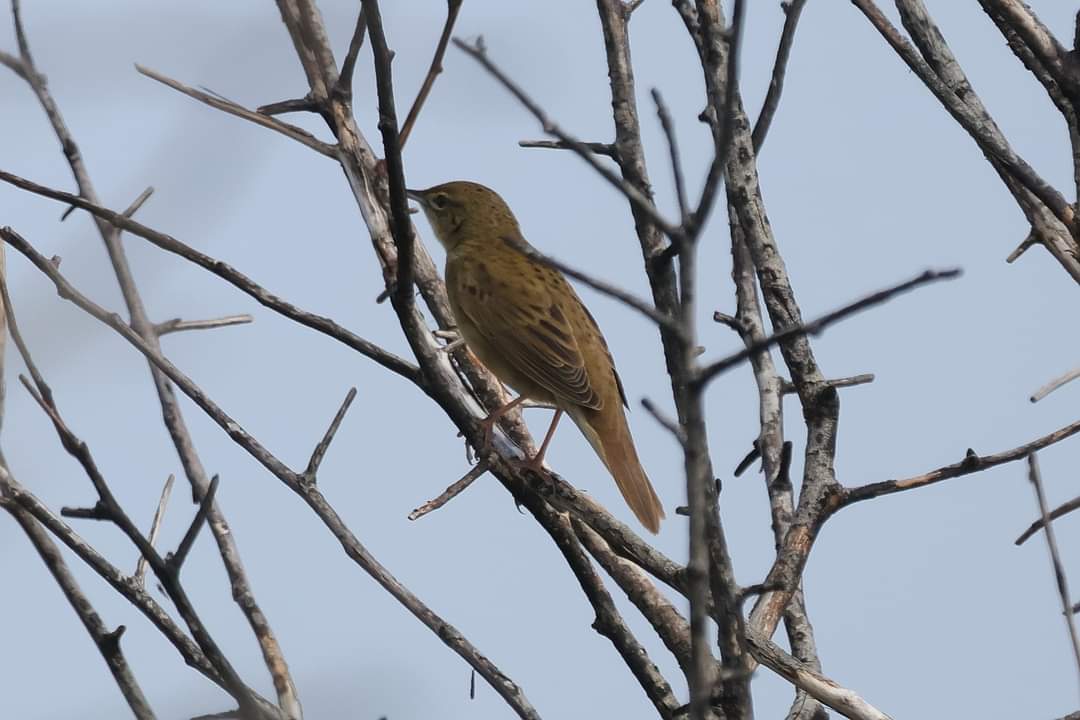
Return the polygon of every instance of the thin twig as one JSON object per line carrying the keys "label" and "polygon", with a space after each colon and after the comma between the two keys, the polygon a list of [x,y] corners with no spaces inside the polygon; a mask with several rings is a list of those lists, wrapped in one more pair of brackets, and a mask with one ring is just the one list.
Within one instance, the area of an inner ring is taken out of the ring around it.
{"label": "thin twig", "polygon": [[661,94],[657,88],[653,88],[651,94],[657,109],[657,114],[666,138],[675,186],[678,205],[680,213],[680,222],[685,225],[690,217],[683,170],[673,122],[668,109],[664,102]]}
{"label": "thin twig", "polygon": [[630,630],[572,528],[569,520],[563,516],[555,516],[546,525],[596,613],[592,626],[599,634],[608,638],[649,698],[663,720],[672,720],[678,705],[671,688],[649,656],[646,650]]}
{"label": "thin twig", "polygon": [[[196,643],[174,622],[170,616],[144,589],[107,560],[69,526],[61,520],[36,497],[14,479],[8,475],[8,496],[29,512],[35,519],[89,566],[99,576],[146,617],[177,650],[186,663],[220,687],[226,689],[224,681]],[[274,706],[262,699],[265,708],[272,711]]]}
{"label": "thin twig", "polygon": [[[738,81],[738,60],[745,15],[745,0],[734,0],[731,25],[724,38],[727,42],[723,104],[716,111],[715,121],[719,126],[715,132],[714,155],[698,202],[686,232],[687,237],[693,240],[700,234],[711,212],[719,186],[725,170],[735,128],[735,108],[739,98]],[[714,33],[705,23],[705,33]]]}
{"label": "thin twig", "polygon": [[783,89],[785,76],[797,25],[806,0],[792,0],[780,3],[785,15],[785,20],[778,46],[774,63],[769,87],[753,129],[752,136],[753,146],[756,153],[760,151],[779,105]]}
{"label": "thin twig", "polygon": [[[0,493],[0,506],[11,514],[19,524],[37,551],[99,650],[132,712],[138,720],[154,720],[155,715],[132,672],[130,667],[120,647],[120,639],[126,628],[121,624],[113,631],[109,631],[72,574],[58,548],[46,532],[26,510],[13,500]],[[7,470],[0,465],[0,488],[6,487]]]}
{"label": "thin twig", "polygon": [[[263,714],[272,717],[283,714],[286,720],[299,720],[302,714],[293,681],[269,621],[256,602],[241,561],[235,535],[217,505],[210,508],[210,523],[232,590],[232,595],[253,630],[273,680],[281,712],[263,707],[267,702],[248,690],[237,698],[241,708],[246,709],[251,697],[255,698]],[[15,9],[16,31],[27,72],[27,79],[52,125],[78,186],[80,196],[97,205],[99,200],[78,147],[41,75],[35,70],[16,4]],[[104,243],[128,311],[131,327],[154,349],[160,351],[160,339],[156,334],[135,281],[124,247],[120,241],[121,229],[97,218],[95,223]],[[194,494],[207,488],[208,480],[173,390],[153,364],[149,364],[150,374],[160,405],[164,424],[180,459]],[[128,215],[134,214],[153,190],[148,189],[128,207]],[[219,682],[233,693],[234,680],[224,672]]]}
{"label": "thin twig", "polygon": [[[826,383],[833,388],[841,388],[852,387],[872,383],[875,379],[874,373],[867,373],[848,377],[829,380]],[[794,384],[786,380],[781,380],[781,393],[785,395],[797,393],[797,389]]]}
{"label": "thin twig", "polygon": [[653,401],[648,398],[642,398],[641,402],[642,406],[654,419],[659,424],[673,436],[681,445],[685,445],[687,440],[685,432],[679,423],[658,408]]}
{"label": "thin twig", "polygon": [[195,330],[211,329],[250,323],[255,319],[249,314],[238,314],[211,319],[186,321],[178,318],[155,324],[154,329],[159,337],[171,333]]}
{"label": "thin twig", "polygon": [[[60,295],[115,331],[153,363],[186,395],[192,400],[235,442],[307,503],[340,543],[348,556],[370,575],[426,626],[438,634],[439,638],[480,673],[515,710],[521,717],[530,720],[538,720],[539,716],[528,701],[519,687],[451,625],[435,613],[375,559],[348,527],[315,485],[302,482],[302,475],[292,470],[270,452],[212,400],[204,391],[114,314],[98,306],[73,287],[52,263],[10,228],[0,228],[0,234],[9,244],[26,257],[55,284]],[[143,552],[154,553],[153,549],[140,545]],[[151,568],[155,563],[151,555]]]}
{"label": "thin twig", "polygon": [[[565,150],[574,150],[574,146],[569,145],[563,141],[555,140],[522,140],[518,142],[519,147],[526,148],[552,149]],[[596,154],[606,156],[614,160],[618,161],[618,151],[612,143],[592,142],[581,142],[581,146]]]}
{"label": "thin twig", "polygon": [[436,78],[443,70],[442,64],[454,26],[462,5],[462,0],[447,0],[447,17],[430,66],[419,91],[408,113],[399,133],[400,147],[404,147],[417,119],[425,101],[430,93]]}
{"label": "thin twig", "polygon": [[184,562],[205,522],[207,514],[216,494],[219,483],[219,476],[215,474],[211,479],[210,484],[189,527],[178,546],[177,550],[165,558],[167,564],[174,573],[179,574]]}
{"label": "thin twig", "polygon": [[969,449],[964,460],[915,476],[898,480],[888,480],[844,489],[838,505],[844,506],[885,495],[922,487],[946,480],[971,474],[1014,461],[1021,460],[1038,451],[1062,441],[1080,432],[1080,420],[1041,437],[1012,449],[989,455],[980,456]]}
{"label": "thin twig", "polygon": [[[1064,503],[1053,510],[1047,516],[1050,522],[1064,516],[1080,508],[1080,497],[1077,497]],[[1040,518],[1034,522],[1016,539],[1015,543],[1018,547],[1046,525],[1046,519]]]}
{"label": "thin twig", "polygon": [[874,292],[821,316],[814,320],[781,330],[753,343],[742,350],[732,354],[703,368],[696,379],[699,384],[707,383],[721,373],[744,361],[752,355],[798,335],[817,335],[829,326],[851,315],[887,301],[898,295],[923,285],[943,280],[955,279],[961,275],[961,270],[956,268],[941,270],[928,270],[911,279]]}
{"label": "thin twig", "polygon": [[1050,381],[1030,396],[1030,401],[1033,403],[1037,402],[1056,390],[1068,383],[1080,377],[1080,366],[1079,366]]}
{"label": "thin twig", "polygon": [[397,251],[397,271],[394,290],[396,295],[395,307],[408,308],[413,304],[414,261],[416,251],[405,188],[404,170],[401,154],[402,143],[396,113],[391,66],[392,56],[384,33],[378,0],[363,0],[373,56],[377,91],[379,120],[378,126],[383,142],[384,162],[389,194],[390,229]]}
{"label": "thin twig", "polygon": [[236,103],[204,91],[193,88],[149,68],[136,64],[136,69],[139,73],[212,107],[277,132],[306,146],[327,157],[336,158],[334,146],[319,140],[302,128],[280,120],[262,112],[246,108]]}
{"label": "thin twig", "polygon": [[868,703],[856,693],[842,686],[789,655],[773,642],[761,633],[753,630],[747,632],[747,642],[756,659],[776,673],[824,704],[835,710],[844,716],[853,720],[892,720],[889,716]]}
{"label": "thin twig", "polygon": [[25,65],[36,72],[27,37],[21,13],[21,4],[20,0],[12,0],[11,5],[13,18],[13,22],[18,46],[21,58]]}
{"label": "thin twig", "polygon": [[631,562],[619,556],[602,537],[577,517],[571,516],[572,528],[584,546],[606,571],[653,627],[664,644],[673,655],[685,674],[691,666],[689,623],[640,568]]}
{"label": "thin twig", "polygon": [[489,469],[489,463],[486,459],[482,459],[472,467],[459,479],[446,488],[444,492],[416,508],[407,516],[410,521],[414,521],[440,508],[462,492]]}
{"label": "thin twig", "polygon": [[1040,200],[1065,226],[1072,227],[1075,217],[1074,209],[1063,196],[1043,179],[1035,170],[1006,143],[989,131],[975,111],[952,92],[921,57],[909,41],[902,36],[872,0],[852,0],[853,4],[861,10],[886,41],[916,74],[975,141],[983,151],[1006,167],[1010,175]]}
{"label": "thin twig", "polygon": [[1014,262],[1018,259],[1028,250],[1035,245],[1043,242],[1039,233],[1032,229],[1025,238],[1006,258],[1006,262],[1010,264]]}
{"label": "thin twig", "polygon": [[25,64],[18,58],[4,51],[0,51],[0,65],[6,66],[22,79],[29,82],[30,78]]}
{"label": "thin twig", "polygon": [[[19,377],[34,399],[51,420],[63,447],[81,466],[98,494],[99,502],[90,515],[96,519],[106,519],[116,525],[146,558],[188,627],[193,637],[223,680],[228,691],[246,711],[259,718],[268,717],[261,705],[259,697],[245,684],[212,637],[196,611],[178,577],[171,569],[166,560],[160,556],[117,501],[87,446],[67,425],[61,416],[48,386],[42,379],[36,388],[23,376]],[[145,344],[142,338],[116,315],[110,317],[133,338]],[[53,265],[45,261],[46,265],[55,269]]]}
{"label": "thin twig", "polygon": [[[151,546],[155,545],[161,528],[174,481],[174,475],[170,474],[165,482],[152,522],[148,535],[148,540]],[[146,558],[140,554],[132,579],[141,586],[143,586],[147,563]]]}
{"label": "thin twig", "polygon": [[[356,60],[364,42],[367,27],[366,14],[366,8],[362,2],[346,56],[342,63],[337,85],[338,90],[344,93],[346,98],[352,96],[352,84]],[[260,108],[260,112],[268,112],[264,108]]]}
{"label": "thin twig", "polygon": [[[305,311],[280,298],[228,264],[204,254],[169,235],[159,232],[123,215],[71,194],[45,187],[0,170],[0,180],[33,193],[74,205],[132,234],[145,239],[160,248],[184,258],[222,278],[263,305],[301,324],[334,338],[403,377],[415,383],[422,382],[416,366],[347,330],[331,319]],[[0,232],[14,232],[7,228],[0,228]]]}
{"label": "thin twig", "polygon": [[315,483],[319,467],[343,420],[357,394],[356,387],[351,387],[322,438],[316,446],[302,475],[307,482]]}
{"label": "thin twig", "polygon": [[1077,668],[1078,680],[1080,682],[1080,637],[1077,632],[1067,580],[1060,554],[1041,479],[1036,455],[1033,451],[1027,458],[1029,467],[1028,478],[1032,484],[1036,495],[1037,505],[1043,522],[1044,532],[1057,586]]}
{"label": "thin twig", "polygon": [[[933,72],[939,77],[949,91],[969,107],[982,129],[1003,146],[1008,147],[1008,141],[980,98],[922,0],[895,0],[901,21]],[[1065,224],[1015,177],[1007,166],[990,154],[985,156],[1006,186],[1031,225],[1031,231],[1024,242],[1009,257],[1013,261],[1032,244],[1042,244],[1076,281],[1080,283],[1080,261],[1076,254],[1078,248],[1070,227]],[[1076,115],[1069,101],[1063,98],[1060,90],[1041,65],[1000,16],[987,8],[987,0],[979,0],[1014,52],[1044,86],[1065,117],[1073,149],[1074,176],[1080,182],[1080,133],[1077,129]]]}
{"label": "thin twig", "polygon": [[668,236],[674,238],[681,237],[681,228],[672,224],[665,219],[650,199],[599,162],[592,150],[564,131],[548,117],[545,111],[499,68],[488,57],[482,44],[471,45],[455,37],[452,43],[478,62],[526,107],[540,123],[544,132],[557,138],[580,157],[626,197],[637,208],[644,213]]}

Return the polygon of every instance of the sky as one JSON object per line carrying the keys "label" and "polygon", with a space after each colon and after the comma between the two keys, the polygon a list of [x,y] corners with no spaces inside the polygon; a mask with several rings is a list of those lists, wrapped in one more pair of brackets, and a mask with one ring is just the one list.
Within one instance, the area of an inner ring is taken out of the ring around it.
{"label": "sky", "polygon": [[[842,391],[836,474],[847,486],[904,476],[957,461],[969,447],[983,454],[1011,448],[1076,420],[1079,382],[1032,406],[1027,398],[1038,386],[1080,362],[1075,283],[1038,247],[1010,266],[1003,260],[1028,232],[1022,214],[974,145],[850,3],[811,1],[802,16],[782,104],[758,163],[769,216],[806,318],[931,267],[963,267],[963,279],[926,288],[844,322],[812,342],[822,368],[832,378],[872,371],[875,383]],[[165,337],[163,350],[231,415],[284,461],[302,467],[349,387],[359,395],[323,465],[319,485],[373,555],[516,680],[544,718],[652,718],[655,713],[609,643],[590,628],[593,612],[550,540],[490,476],[418,523],[405,516],[466,471],[464,448],[444,414],[415,389],[334,341],[276,316],[209,274],[132,237],[125,244],[153,320],[252,313],[253,325]],[[191,100],[134,72],[135,62],[251,106],[303,95],[305,82],[279,14],[271,2],[85,3],[40,0],[23,7],[30,42],[106,205],[121,210],[149,184],[157,189],[138,219],[241,269],[274,292],[401,354],[408,351],[389,306],[375,303],[382,281],[363,223],[338,166],[304,147]],[[1078,709],[1077,678],[1042,537],[1012,545],[1037,512],[1024,466],[1016,464],[855,506],[828,521],[805,571],[807,601],[825,672],[894,717],[1054,718]],[[497,720],[512,714],[482,681],[469,699],[470,669],[349,560],[306,507],[183,398],[185,416],[234,532],[254,589],[285,650],[308,718]],[[579,159],[566,152],[518,148],[518,140],[542,137],[535,121],[472,60],[453,48],[403,157],[410,186],[470,178],[497,189],[515,210],[528,240],[546,252],[646,296],[641,257],[625,201]],[[124,506],[147,527],[166,476],[182,471],[163,427],[145,363],[122,339],[63,300],[22,257],[8,257],[9,285],[24,334],[70,426],[85,439]],[[91,641],[17,525],[0,517],[0,717],[33,720],[119,718],[129,712]],[[610,99],[599,22],[591,3],[466,0],[456,35],[484,37],[491,57],[570,131],[587,141],[611,139]],[[1069,198],[1074,196],[1067,134],[1060,116],[975,2],[926,1],[973,84],[1016,150]],[[692,46],[669,3],[647,0],[631,20],[631,38],[645,146],[658,203],[670,216],[675,206],[666,147],[647,92],[658,87],[672,110],[692,193],[700,187],[710,155],[701,76]],[[678,449],[639,406],[642,397],[672,406],[657,335],[648,319],[580,287],[608,339],[631,401],[630,421],[644,462],[669,513],[656,545],[677,560],[686,558],[686,524],[670,510],[686,501]],[[740,583],[760,582],[774,555],[761,475],[730,476],[757,433],[757,396],[745,366],[715,381],[708,396],[710,444],[724,487],[720,508]],[[123,650],[160,718],[182,718],[231,708],[230,699],[186,665],[142,617],[69,554],[71,567],[108,625],[126,624]],[[0,186],[0,224],[15,227],[95,301],[119,312],[123,303],[92,222],[79,212],[60,224],[60,205]],[[93,504],[92,488],[16,378],[22,362],[9,356],[3,446],[14,475],[53,507]],[[27,85],[0,71],[0,168],[55,187],[74,188],[62,153]],[[273,690],[208,536],[198,540],[182,576],[204,619],[248,683],[270,696]],[[424,75],[443,22],[444,1],[383,2],[401,117]],[[704,231],[701,261],[701,341],[711,358],[739,349],[738,337],[708,318],[734,309],[727,225],[721,211]],[[755,114],[763,98],[783,17],[778,2],[749,3],[740,82],[747,108]],[[548,464],[624,519],[633,521],[598,460],[572,425],[564,426],[549,451]],[[1077,439],[1039,454],[1051,506],[1076,496]],[[133,569],[138,555],[113,526],[76,521],[76,528],[119,566]],[[371,55],[364,49],[353,92],[360,126],[378,147]],[[674,662],[616,587],[616,601],[682,699],[687,689]],[[757,717],[782,717],[791,702],[791,689],[762,668],[753,682]],[[355,21],[356,2],[320,2],[335,50],[344,53]],[[175,547],[194,512],[179,481],[162,530],[162,547]],[[1080,522],[1070,517],[1056,524],[1065,563],[1080,587]],[[1062,39],[1073,35],[1069,3],[1031,0],[1038,15]],[[796,400],[785,406],[797,477],[806,438]],[[418,229],[440,266],[442,254],[421,219]],[[527,413],[535,433],[544,431],[549,412]],[[10,25],[0,24],[0,48],[16,48]],[[289,117],[329,140],[316,118]]]}

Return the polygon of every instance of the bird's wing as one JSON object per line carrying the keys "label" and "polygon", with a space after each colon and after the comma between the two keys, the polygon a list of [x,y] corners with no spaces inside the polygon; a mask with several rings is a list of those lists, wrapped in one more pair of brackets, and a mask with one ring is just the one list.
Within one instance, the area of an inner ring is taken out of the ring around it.
{"label": "bird's wing", "polygon": [[471,323],[504,358],[507,363],[564,402],[599,410],[604,401],[590,382],[579,340],[576,336],[570,319],[580,311],[569,304],[581,304],[561,273],[530,261],[512,249],[508,254],[499,253],[463,267],[459,277],[463,292],[458,293],[460,307]]}
{"label": "bird's wing", "polygon": [[606,340],[601,332],[595,319],[587,307],[577,297],[575,292],[575,298],[585,317],[594,336],[598,341],[603,350],[609,366],[614,377],[620,398],[624,406],[629,407],[623,384],[614,364],[614,359],[608,346]]}

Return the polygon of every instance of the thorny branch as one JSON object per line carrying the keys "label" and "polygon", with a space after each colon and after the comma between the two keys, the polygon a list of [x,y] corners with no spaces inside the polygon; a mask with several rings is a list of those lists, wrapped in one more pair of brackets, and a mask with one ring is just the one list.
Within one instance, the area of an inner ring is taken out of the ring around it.
{"label": "thorny branch", "polygon": [[[537,258],[620,300],[658,322],[679,420],[664,420],[684,445],[691,517],[691,561],[686,569],[670,560],[557,475],[532,472],[512,464],[521,451],[499,436],[492,454],[410,518],[439,507],[488,470],[523,503],[559,547],[597,613],[596,629],[610,639],[661,716],[751,718],[748,653],[800,689],[789,718],[817,718],[820,706],[802,701],[809,696],[852,718],[887,718],[852,692],[823,677],[801,599],[800,576],[819,529],[835,511],[860,501],[976,472],[1023,457],[1080,431],[1078,422],[1010,451],[981,457],[970,451],[963,461],[915,477],[844,488],[834,476],[839,388],[867,381],[865,376],[829,381],[818,367],[807,338],[833,322],[909,288],[956,272],[928,273],[804,324],[757,187],[756,157],[778,106],[795,30],[805,0],[787,2],[769,91],[752,132],[737,87],[737,57],[745,1],[736,0],[730,27],[715,0],[673,2],[697,50],[704,73],[715,154],[697,208],[690,212],[669,110],[654,93],[677,188],[681,222],[669,223],[653,203],[637,119],[626,23],[639,3],[597,0],[609,68],[616,139],[611,143],[581,143],[557,127],[543,110],[489,60],[482,46],[453,41],[509,89],[557,140],[527,144],[573,150],[625,195],[634,216],[653,296],[652,305],[538,253]],[[91,212],[107,241],[129,231],[216,274],[277,312],[339,340],[414,383],[439,403],[472,442],[483,406],[495,407],[502,389],[464,353],[443,352],[414,302],[413,281],[441,331],[452,325],[443,287],[408,217],[401,152],[439,71],[462,2],[448,0],[447,16],[429,71],[400,132],[396,121],[389,49],[377,0],[364,0],[340,74],[313,0],[277,0],[311,89],[303,98],[251,110],[140,68],[143,73],[208,105],[284,134],[341,164],[369,229],[393,306],[418,363],[414,365],[344,330],[331,320],[294,308],[232,268],[130,219],[145,195],[123,214],[106,210],[83,185],[77,156],[68,155],[80,184],[80,196],[50,190],[0,171],[0,180]],[[241,446],[312,506],[349,555],[487,679],[522,718],[538,717],[519,687],[399,583],[367,553],[315,487],[318,468],[356,392],[351,390],[303,471],[293,471],[263,447],[163,356],[157,339],[168,332],[233,325],[241,318],[152,324],[133,309],[131,326],[83,297],[27,242],[6,227],[0,235],[54,281],[60,294],[115,330],[147,357],[155,378],[169,378]],[[746,628],[740,610],[746,591],[736,584],[719,519],[701,397],[708,380],[747,358],[753,364],[761,401],[760,451],[776,530],[777,556]],[[853,0],[983,149],[1031,220],[1033,242],[1043,242],[1075,277],[1074,209],[1011,150],[974,95],[959,92],[964,79],[919,0],[897,0],[921,58],[869,1]],[[730,324],[743,339],[743,351],[700,368],[695,340],[696,240],[724,178],[732,228],[738,311]],[[1013,23],[1009,42],[1065,113],[1079,92],[1065,64],[1066,52],[1020,3],[984,1],[983,6],[998,25]],[[37,398],[97,485],[102,500],[87,513],[119,523],[148,559],[156,557],[175,576],[207,514],[213,528],[213,485],[202,476],[202,504],[171,563],[116,510],[87,453],[58,417],[49,391],[27,356]],[[690,706],[680,708],[671,689],[622,619],[588,556],[593,556],[653,627],[689,678]],[[127,585],[61,522],[10,477],[2,503],[53,532],[153,619],[156,605]],[[360,49],[370,31],[384,158],[378,159],[356,126],[352,109],[352,77]],[[230,675],[222,657],[182,643],[163,618],[155,621],[195,667],[236,696],[243,710],[267,713],[275,710]],[[792,444],[783,440],[781,397],[797,394],[808,430],[804,474],[796,506],[790,474]],[[317,112],[327,123],[338,142],[331,145],[269,115],[296,110]],[[45,83],[34,68],[15,2],[19,57],[0,53],[0,61],[40,91]],[[646,572],[692,600],[689,622],[664,598]],[[272,668],[281,707],[289,717],[299,717],[299,705],[280,681],[288,675]],[[511,441],[528,453],[532,440],[513,414],[505,427]],[[784,616],[796,659],[767,639]],[[199,495],[185,430],[169,427]],[[718,621],[721,663],[716,663],[704,631],[706,615]],[[792,381],[783,380],[772,364],[772,348],[778,345]],[[759,288],[775,333],[767,336],[757,300]],[[619,175],[600,164],[597,153],[617,161]],[[1054,516],[1041,500],[1042,528]]]}
{"label": "thorny branch", "polygon": [[[312,482],[308,482],[304,475],[290,469],[223,411],[189,378],[133,331],[115,315],[98,306],[76,290],[59,272],[53,264],[10,228],[0,228],[0,238],[25,256],[56,285],[59,294],[118,333],[153,363],[237,443],[306,502],[341,543],[347,555],[374,578],[427,626],[436,631],[441,639],[491,681],[504,696],[510,695],[523,718],[538,717],[521,694],[520,690],[454,628],[434,613],[375,560],[348,528]],[[128,520],[124,529],[147,557],[156,573],[155,560],[156,553]],[[220,657],[221,672],[228,680],[227,661]],[[99,489],[107,490],[103,483],[94,483]],[[238,698],[243,709],[246,703]]]}

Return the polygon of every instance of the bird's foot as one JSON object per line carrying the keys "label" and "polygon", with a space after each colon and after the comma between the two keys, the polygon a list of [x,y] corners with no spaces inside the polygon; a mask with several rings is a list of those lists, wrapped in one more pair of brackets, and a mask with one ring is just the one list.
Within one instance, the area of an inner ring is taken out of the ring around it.
{"label": "bird's foot", "polygon": [[490,416],[480,421],[481,433],[481,438],[479,443],[475,448],[478,457],[482,457],[488,454],[492,449],[494,433],[494,427],[499,418],[496,416]]}
{"label": "bird's foot", "polygon": [[531,458],[520,458],[514,457],[509,460],[511,465],[520,470],[529,470],[541,474],[548,472],[544,464],[544,458],[542,454],[538,453]]}
{"label": "bird's foot", "polygon": [[457,330],[434,330],[433,335],[439,339],[443,340],[447,343],[440,347],[439,351],[447,354],[464,346],[465,342]]}

